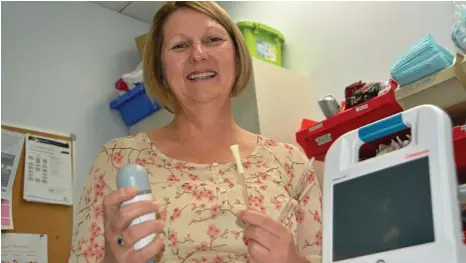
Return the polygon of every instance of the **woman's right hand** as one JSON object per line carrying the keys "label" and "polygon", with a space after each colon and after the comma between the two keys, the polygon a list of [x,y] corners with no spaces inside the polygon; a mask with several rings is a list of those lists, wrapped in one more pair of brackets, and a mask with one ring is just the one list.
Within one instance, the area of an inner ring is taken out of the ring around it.
{"label": "woman's right hand", "polygon": [[[159,255],[164,247],[164,236],[161,232],[163,231],[165,223],[165,214],[161,215],[158,210],[158,204],[154,201],[143,201],[130,204],[124,207],[120,208],[121,203],[134,197],[137,193],[137,189],[133,188],[121,188],[104,197],[103,203],[104,219],[105,253],[105,258],[103,262],[107,263],[145,263]],[[134,219],[145,214],[153,212],[157,212],[157,220],[144,222],[133,226],[129,226]],[[133,245],[142,238],[154,233],[158,233],[152,242],[145,247],[139,250],[134,250]],[[118,241],[119,236],[123,239],[125,245],[120,245]]]}

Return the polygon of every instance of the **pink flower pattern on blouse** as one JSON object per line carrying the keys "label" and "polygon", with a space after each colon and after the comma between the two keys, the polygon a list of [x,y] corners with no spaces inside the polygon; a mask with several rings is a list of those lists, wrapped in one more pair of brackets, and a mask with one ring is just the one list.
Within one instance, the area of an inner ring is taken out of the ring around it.
{"label": "pink flower pattern on blouse", "polygon": [[[274,140],[258,135],[258,146],[250,155],[243,157],[248,198],[244,198],[235,163],[231,162],[223,164],[197,164],[180,161],[166,156],[153,145],[144,132],[139,134],[111,140],[103,146],[91,170],[79,204],[76,229],[73,235],[70,263],[97,263],[103,260],[105,252],[103,230],[103,216],[102,205],[103,197],[116,189],[116,175],[119,168],[129,163],[137,163],[145,167],[150,175],[153,197],[160,202],[160,207],[167,211],[165,248],[160,262],[173,263],[189,262],[200,263],[232,263],[247,262],[247,241],[243,237],[244,226],[238,223],[236,212],[246,209],[246,201],[250,208],[260,211],[287,226],[294,235],[297,248],[312,263],[321,263],[322,229],[322,195],[314,170],[310,169],[308,179],[304,182],[298,183],[309,159],[295,146],[281,143]],[[289,196],[299,184],[306,184],[296,196]],[[293,207],[286,210],[289,199]]]}

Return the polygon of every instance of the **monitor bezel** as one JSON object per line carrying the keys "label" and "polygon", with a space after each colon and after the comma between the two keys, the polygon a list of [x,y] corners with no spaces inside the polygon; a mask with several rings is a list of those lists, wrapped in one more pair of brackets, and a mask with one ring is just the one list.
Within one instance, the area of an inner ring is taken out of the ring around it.
{"label": "monitor bezel", "polygon": [[[452,206],[451,201],[453,196],[451,192],[452,188],[448,180],[443,180],[438,176],[433,176],[447,169],[437,161],[442,159],[438,152],[427,149],[423,147],[412,146],[404,149],[399,149],[395,152],[387,154],[381,158],[373,158],[353,165],[342,171],[333,178],[326,178],[324,189],[324,212],[323,255],[326,260],[325,263],[349,263],[372,262],[395,262],[399,263],[410,262],[454,262],[451,247],[452,240],[458,240],[460,237],[460,230],[457,234],[453,231],[452,221],[455,220],[452,216]],[[429,243],[357,257],[349,259],[336,261],[333,260],[333,189],[334,185],[349,180],[370,174],[382,169],[386,169],[404,162],[421,158],[429,155],[429,170],[434,228],[435,241]]]}

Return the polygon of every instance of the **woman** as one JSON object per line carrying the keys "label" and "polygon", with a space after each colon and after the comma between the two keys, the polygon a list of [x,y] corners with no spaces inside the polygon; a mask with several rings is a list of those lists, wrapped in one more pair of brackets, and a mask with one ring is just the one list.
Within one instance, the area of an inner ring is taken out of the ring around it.
{"label": "woman", "polygon": [[[102,148],[92,169],[80,203],[77,228],[73,238],[71,262],[144,263],[156,257],[161,262],[227,262],[288,263],[320,262],[321,246],[321,192],[312,170],[304,183],[299,181],[308,161],[295,146],[280,143],[262,136],[250,133],[236,125],[232,118],[231,99],[246,87],[252,75],[251,59],[241,33],[223,9],[213,2],[168,2],[155,15],[144,54],[145,83],[148,92],[175,115],[173,122],[162,128],[110,141]],[[137,189],[116,189],[115,177],[118,169],[128,163],[136,163],[144,166],[150,175],[154,202],[141,202],[120,208],[120,203],[133,197]],[[248,197],[244,197],[239,175],[229,147],[235,144],[240,146]],[[130,222],[138,216],[155,211],[159,214],[157,220],[129,226]],[[138,250],[131,248],[136,241],[155,232],[158,236],[145,248]]]}

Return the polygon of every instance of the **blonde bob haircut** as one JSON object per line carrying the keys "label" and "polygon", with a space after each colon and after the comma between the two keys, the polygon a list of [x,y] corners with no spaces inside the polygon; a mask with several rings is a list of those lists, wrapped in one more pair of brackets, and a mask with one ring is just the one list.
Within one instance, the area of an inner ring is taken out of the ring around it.
{"label": "blonde bob haircut", "polygon": [[164,79],[162,65],[163,29],[166,19],[177,10],[181,8],[189,8],[206,15],[224,27],[232,40],[235,48],[236,72],[236,77],[231,92],[232,97],[239,95],[247,86],[252,76],[252,60],[244,39],[239,29],[224,9],[214,2],[208,1],[171,1],[164,4],[158,11],[153,19],[150,31],[147,37],[143,54],[143,63],[144,81],[147,94],[170,112],[175,113],[180,106],[178,101]]}

